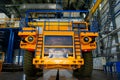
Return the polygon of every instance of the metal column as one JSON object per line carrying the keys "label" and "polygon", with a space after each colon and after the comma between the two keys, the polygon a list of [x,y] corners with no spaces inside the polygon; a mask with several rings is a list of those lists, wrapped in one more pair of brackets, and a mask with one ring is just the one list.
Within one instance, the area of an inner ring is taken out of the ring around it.
{"label": "metal column", "polygon": [[8,30],[10,31],[10,35],[9,40],[7,52],[7,61],[5,62],[10,63],[12,63],[13,62],[12,58],[13,60],[13,51],[14,39],[14,31],[13,33],[12,29]]}

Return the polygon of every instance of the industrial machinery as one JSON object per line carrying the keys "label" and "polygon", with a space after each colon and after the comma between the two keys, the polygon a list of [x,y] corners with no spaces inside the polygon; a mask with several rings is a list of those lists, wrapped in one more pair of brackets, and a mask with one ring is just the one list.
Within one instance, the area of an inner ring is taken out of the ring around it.
{"label": "industrial machinery", "polygon": [[98,35],[98,33],[96,32],[90,32],[90,24],[82,19],[80,17],[79,13],[81,12],[85,13],[88,11],[80,10],[59,10],[61,9],[55,10],[41,10],[35,9],[37,10],[27,10],[26,13],[26,26],[21,29],[18,34],[21,38],[20,46],[21,48],[26,50],[26,51],[24,55],[24,71],[27,76],[35,76],[38,72],[42,72],[44,68],[45,69],[72,69],[74,75],[80,75],[78,76],[88,77],[91,75],[92,71],[92,63],[93,65],[92,58],[92,50],[96,49],[96,44],[95,39]]}
{"label": "industrial machinery", "polygon": [[2,65],[4,61],[4,52],[0,52],[0,73],[2,70]]}

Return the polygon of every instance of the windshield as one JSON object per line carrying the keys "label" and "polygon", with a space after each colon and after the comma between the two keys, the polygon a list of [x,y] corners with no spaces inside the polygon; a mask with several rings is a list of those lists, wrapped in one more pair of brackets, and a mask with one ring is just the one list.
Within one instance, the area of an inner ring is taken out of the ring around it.
{"label": "windshield", "polygon": [[65,46],[69,46],[73,45],[72,36],[45,36],[45,45],[57,46],[58,45]]}

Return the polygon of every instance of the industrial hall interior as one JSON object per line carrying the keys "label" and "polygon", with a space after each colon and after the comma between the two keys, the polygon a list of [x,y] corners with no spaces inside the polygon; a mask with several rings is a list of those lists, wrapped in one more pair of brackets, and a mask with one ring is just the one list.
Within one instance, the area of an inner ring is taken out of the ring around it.
{"label": "industrial hall interior", "polygon": [[120,0],[0,0],[0,80],[120,80]]}

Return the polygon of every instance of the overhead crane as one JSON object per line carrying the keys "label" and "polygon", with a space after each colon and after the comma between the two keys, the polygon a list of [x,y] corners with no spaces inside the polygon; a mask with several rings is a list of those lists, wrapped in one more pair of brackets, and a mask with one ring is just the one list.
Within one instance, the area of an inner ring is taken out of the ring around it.
{"label": "overhead crane", "polygon": [[100,3],[101,5],[102,0],[96,0],[95,4],[94,5],[91,9],[87,18],[87,20],[91,20],[90,19],[98,8],[99,8]]}

